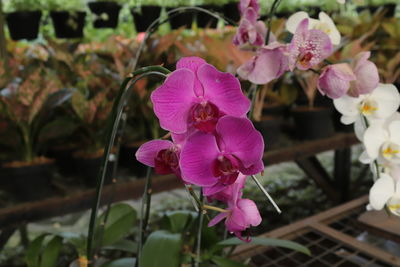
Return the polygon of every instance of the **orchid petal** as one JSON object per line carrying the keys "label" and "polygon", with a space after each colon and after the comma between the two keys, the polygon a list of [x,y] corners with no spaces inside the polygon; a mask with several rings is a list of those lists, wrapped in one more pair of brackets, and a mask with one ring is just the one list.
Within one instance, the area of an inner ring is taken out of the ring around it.
{"label": "orchid petal", "polygon": [[259,211],[256,205],[253,200],[247,199],[240,199],[237,203],[237,205],[243,212],[245,216],[247,224],[253,226],[257,226],[261,223],[262,219],[260,215]]}
{"label": "orchid petal", "polygon": [[209,221],[208,226],[211,227],[215,225],[228,216],[228,213],[219,213],[219,214],[215,216],[212,220]]}
{"label": "orchid petal", "polygon": [[180,156],[180,162],[182,177],[182,179],[186,182],[194,184],[201,186],[211,186],[217,183],[218,179],[213,175],[212,170],[212,166],[213,162],[218,156],[220,152],[217,146],[216,140],[213,135],[200,132],[198,132],[190,136],[182,150]]}
{"label": "orchid petal", "polygon": [[155,159],[157,155],[157,154],[160,150],[167,149],[174,145],[173,143],[167,140],[152,140],[150,141],[145,143],[140,146],[135,155],[137,160],[142,163],[148,166],[153,167],[155,166],[154,158]]}
{"label": "orchid petal", "polygon": [[370,98],[378,102],[378,108],[374,114],[376,118],[387,118],[396,112],[400,105],[400,95],[397,89],[394,85],[390,84],[379,84],[377,88],[371,93]]}
{"label": "orchid petal", "polygon": [[188,69],[182,68],[171,73],[162,85],[155,90],[151,95],[151,100],[153,104],[155,113],[160,121],[160,125],[163,129],[178,133],[184,133],[187,129],[188,112],[195,98],[194,91],[194,73]]}
{"label": "orchid petal", "polygon": [[376,181],[370,190],[369,195],[369,201],[372,208],[376,210],[381,210],[385,205],[388,200],[392,197],[395,192],[395,185],[392,177],[382,172],[380,178]]}
{"label": "orchid petal", "polygon": [[221,149],[236,156],[243,164],[246,169],[262,160],[264,148],[264,142],[261,134],[255,129],[250,120],[246,118],[238,118],[230,116],[225,116],[221,118],[216,126],[216,131],[221,137],[222,142]]}
{"label": "orchid petal", "polygon": [[196,73],[199,67],[207,63],[204,59],[197,57],[182,57],[176,64],[176,69],[182,69],[182,68],[191,70],[194,73]]}
{"label": "orchid petal", "polygon": [[306,18],[309,18],[309,14],[303,11],[299,11],[291,15],[288,19],[286,23],[286,30],[293,34],[295,33],[297,28],[301,21],[302,21]]}
{"label": "orchid petal", "polygon": [[319,20],[321,24],[323,24],[327,25],[328,29],[328,32],[326,32],[330,38],[332,43],[332,44],[336,45],[340,44],[341,39],[341,35],[332,19],[324,12],[320,12],[319,15]]}
{"label": "orchid petal", "polygon": [[396,120],[398,121],[392,121],[394,122],[390,123],[389,128],[390,140],[395,143],[399,145],[400,145],[400,120]]}
{"label": "orchid petal", "polygon": [[336,99],[335,98],[333,102],[336,109],[343,115],[341,119],[342,123],[346,124],[350,124],[354,122],[359,114],[358,104],[361,102],[363,98],[359,97],[360,98],[355,98],[345,95],[344,95],[340,98]]}
{"label": "orchid petal", "polygon": [[372,125],[365,132],[363,141],[367,152],[370,158],[375,159],[379,156],[381,145],[387,140],[388,136],[388,132],[380,127],[376,127]]}
{"label": "orchid petal", "polygon": [[244,115],[249,111],[250,105],[250,100],[245,96],[241,90],[241,86],[239,81],[236,77],[229,73],[224,73],[217,70],[213,65],[205,64],[199,68],[198,73],[199,79],[203,85],[204,89],[204,98],[209,101],[216,105],[222,112],[226,114],[240,117]]}

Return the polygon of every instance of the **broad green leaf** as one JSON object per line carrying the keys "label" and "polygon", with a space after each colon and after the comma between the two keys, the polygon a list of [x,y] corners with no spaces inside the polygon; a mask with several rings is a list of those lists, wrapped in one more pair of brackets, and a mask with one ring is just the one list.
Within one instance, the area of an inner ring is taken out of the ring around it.
{"label": "broad green leaf", "polygon": [[182,211],[175,211],[167,212],[165,216],[167,218],[168,222],[169,230],[174,233],[179,233],[183,232],[188,225],[197,214],[194,213],[190,211],[180,210]]}
{"label": "broad green leaf", "polygon": [[[249,244],[266,246],[277,247],[281,247],[286,248],[300,252],[310,256],[311,254],[310,250],[306,247],[302,245],[292,241],[272,238],[252,237],[252,241]],[[244,242],[237,238],[234,237],[218,242],[217,245],[224,246],[233,246],[237,245],[248,244],[249,243]]]}
{"label": "broad green leaf", "polygon": [[43,234],[39,236],[32,241],[29,246],[26,253],[25,260],[27,264],[28,267],[39,267],[40,253],[41,253],[43,241],[47,234]]}
{"label": "broad green leaf", "polygon": [[167,231],[161,230],[160,231],[156,231],[150,234],[145,243],[143,247],[142,256],[140,260],[140,266],[147,267],[158,267],[163,266],[174,267],[178,267],[180,263],[180,255],[182,243],[182,238],[181,234],[175,234]]}
{"label": "broad green leaf", "polygon": [[56,234],[74,246],[80,256],[82,256],[86,254],[86,236],[80,234],[69,232],[63,232],[58,234]]}
{"label": "broad green leaf", "polygon": [[137,250],[137,243],[129,240],[121,240],[116,242],[111,245],[103,247],[103,249],[112,250],[117,250],[129,252],[136,252]]}
{"label": "broad green leaf", "polygon": [[120,259],[114,260],[106,263],[100,266],[103,267],[131,267],[135,266],[136,258],[122,258]]}
{"label": "broad green leaf", "polygon": [[218,256],[213,256],[211,260],[219,267],[244,267],[247,266],[243,264],[235,261],[233,260]]}
{"label": "broad green leaf", "polygon": [[52,267],[56,266],[57,260],[59,256],[61,248],[62,248],[62,238],[58,236],[56,236],[51,240],[50,240],[43,252],[41,259],[42,259],[41,262],[40,266],[43,267]]}
{"label": "broad green leaf", "polygon": [[42,142],[53,139],[57,138],[66,137],[70,135],[74,132],[78,125],[72,120],[69,118],[64,117],[66,118],[60,118],[53,121],[47,124],[42,128],[41,129],[39,133],[39,141]]}
{"label": "broad green leaf", "polygon": [[[112,206],[109,212],[107,222],[104,228],[104,230],[101,244],[104,246],[110,245],[116,242],[124,237],[129,234],[130,229],[133,227],[137,217],[136,211],[129,205],[124,203],[119,203]],[[106,215],[104,212],[98,219],[97,229],[95,232],[97,237],[100,232],[100,228],[99,223],[103,222],[104,218]]]}

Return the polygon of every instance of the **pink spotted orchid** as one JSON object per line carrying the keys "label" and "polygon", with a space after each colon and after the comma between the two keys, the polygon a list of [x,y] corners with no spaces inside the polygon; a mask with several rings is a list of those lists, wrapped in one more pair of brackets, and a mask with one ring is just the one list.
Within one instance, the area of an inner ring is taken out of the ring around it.
{"label": "pink spotted orchid", "polygon": [[228,198],[227,203],[228,207],[225,212],[222,212],[215,217],[209,222],[208,226],[214,226],[225,218],[225,224],[228,231],[235,234],[238,238],[249,243],[250,239],[248,236],[245,240],[242,236],[242,232],[251,226],[258,226],[262,220],[256,205],[252,200],[248,199],[242,199],[242,189],[246,180],[245,176],[241,175],[231,187],[229,188],[230,192],[230,198]]}
{"label": "pink spotted orchid", "polygon": [[219,119],[215,129],[215,135],[209,134],[199,131],[190,136],[182,150],[180,156],[180,163],[182,174],[182,178],[188,183],[194,184],[205,187],[212,187],[212,192],[217,192],[222,190],[228,185],[233,184],[236,180],[240,172],[246,175],[251,175],[259,173],[263,170],[264,166],[262,160],[264,148],[263,139],[261,135],[247,118],[239,118],[231,116],[225,116]]}
{"label": "pink spotted orchid", "polygon": [[173,143],[173,142],[166,140],[151,140],[151,141],[144,143],[137,151],[135,155],[138,161],[146,165],[154,168],[157,174],[169,174],[174,173],[177,177],[181,178],[181,173],[179,165],[180,146]]}
{"label": "pink spotted orchid", "polygon": [[329,65],[323,69],[318,81],[318,89],[322,95],[326,95],[333,99],[339,98],[348,92],[350,85],[351,81],[355,81],[356,77],[351,68],[347,63],[341,63],[339,64],[335,64]]}
{"label": "pink spotted orchid", "polygon": [[242,94],[240,83],[232,74],[220,72],[213,66],[206,63],[203,59],[196,57],[186,57],[178,61],[176,70],[169,75],[163,84],[154,91],[151,95],[151,100],[153,104],[155,114],[159,118],[161,127],[176,134],[181,134],[187,132],[189,128],[193,127],[204,132],[212,132],[219,118],[225,115],[230,115],[240,117],[245,116],[249,109],[250,105],[250,100]]}
{"label": "pink spotted orchid", "polygon": [[260,17],[259,16],[260,9],[260,5],[258,0],[241,0],[239,4],[239,11],[242,16],[243,16],[248,8],[252,8],[255,12],[256,14],[256,18]]}
{"label": "pink spotted orchid", "polygon": [[237,72],[241,78],[248,80],[255,84],[266,84],[271,81],[278,78],[285,73],[288,69],[288,59],[286,55],[287,51],[287,46],[278,42],[274,42],[269,45],[262,47],[258,49],[256,55],[247,62],[238,68]]}
{"label": "pink spotted orchid", "polygon": [[307,70],[317,65],[333,53],[333,46],[328,35],[326,35],[323,31],[315,29],[308,29],[309,21],[310,19],[306,18],[300,22],[296,30],[291,42],[289,46],[289,67],[292,72],[296,67],[301,70]]}
{"label": "pink spotted orchid", "polygon": [[243,16],[241,20],[236,34],[233,39],[233,43],[237,46],[244,48],[248,46],[260,46],[264,45],[267,32],[265,25],[263,21],[257,21],[257,13],[254,9],[250,7],[245,10]]}
{"label": "pink spotted orchid", "polygon": [[368,60],[371,54],[368,50],[368,52],[362,52],[356,55],[354,59],[351,63],[351,67],[356,77],[355,81],[351,83],[351,87],[348,92],[348,95],[355,97],[365,94],[371,93],[374,89],[378,87],[379,81],[379,75],[378,70],[376,66],[372,61]]}

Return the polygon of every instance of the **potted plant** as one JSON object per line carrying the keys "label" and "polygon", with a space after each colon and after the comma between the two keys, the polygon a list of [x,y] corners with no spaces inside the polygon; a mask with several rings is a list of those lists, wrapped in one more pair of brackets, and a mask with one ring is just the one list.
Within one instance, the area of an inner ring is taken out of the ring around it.
{"label": "potted plant", "polygon": [[[186,11],[176,15],[177,14],[170,16],[170,21],[171,29],[178,29],[182,27],[188,28],[189,30],[192,26],[193,20],[193,13],[191,12]],[[168,1],[166,10],[169,11],[179,7],[191,6],[193,1],[183,0],[179,0],[181,1]]]}
{"label": "potted plant", "polygon": [[134,20],[135,26],[137,32],[144,32],[149,27],[151,23],[157,19],[160,15],[161,14],[161,10],[160,1],[155,0],[151,1],[132,0],[130,6],[131,6],[130,11],[132,15]]}
{"label": "potted plant", "polygon": [[82,10],[84,10],[84,6],[82,0],[71,0],[67,1],[59,0],[48,0],[48,8],[50,11],[50,16],[53,22],[55,33],[57,38],[79,38],[83,37],[83,29],[85,22],[86,12]]}
{"label": "potted plant", "polygon": [[39,25],[42,13],[40,9],[42,8],[40,0],[14,0],[6,2],[5,9],[7,14],[6,19],[9,31],[12,39],[15,40],[25,39],[30,40],[36,39],[38,34],[39,29]]}
{"label": "potted plant", "polygon": [[51,194],[51,189],[52,167],[53,161],[42,156],[45,144],[51,139],[60,137],[68,133],[65,128],[60,128],[57,120],[48,121],[49,115],[55,107],[67,100],[70,95],[70,90],[62,89],[62,85],[55,74],[47,69],[36,67],[34,71],[30,71],[23,77],[14,81],[1,91],[0,98],[0,111],[6,119],[9,125],[7,130],[9,136],[13,136],[13,142],[6,144],[14,148],[15,156],[2,165],[2,179],[6,179],[10,190],[14,192],[18,197],[24,200],[31,200],[46,197]]}
{"label": "potted plant", "polygon": [[317,88],[318,74],[310,71],[306,72],[295,72],[294,75],[296,81],[303,91],[309,105],[305,105],[301,102],[290,111],[294,120],[294,124],[297,137],[301,139],[312,140],[332,136],[334,132],[334,129],[332,119],[332,107],[318,106],[314,105],[316,96]]}
{"label": "potted plant", "polygon": [[93,24],[94,28],[116,28],[118,24],[119,14],[120,10],[122,6],[119,4],[119,0],[99,0],[88,3],[89,8],[94,15],[94,19]]}
{"label": "potted plant", "polygon": [[[218,23],[218,19],[210,15],[203,12],[199,12],[198,14],[197,12],[197,26],[200,28],[205,28],[207,27],[212,28],[216,28]],[[223,1],[207,0],[203,0],[198,6],[207,10],[214,12],[222,12],[222,7]]]}

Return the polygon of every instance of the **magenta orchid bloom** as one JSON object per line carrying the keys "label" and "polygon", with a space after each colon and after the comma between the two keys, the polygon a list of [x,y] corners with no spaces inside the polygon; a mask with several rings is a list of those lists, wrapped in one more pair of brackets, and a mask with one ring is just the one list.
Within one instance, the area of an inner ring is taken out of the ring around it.
{"label": "magenta orchid bloom", "polygon": [[255,46],[263,46],[265,42],[265,39],[267,32],[265,25],[263,21],[257,21],[257,15],[256,11],[252,8],[247,8],[244,13],[239,25],[237,32],[233,39],[233,44],[240,47],[245,47],[246,45]]}
{"label": "magenta orchid bloom", "polygon": [[256,13],[256,16],[258,19],[260,10],[260,5],[258,0],[241,0],[239,4],[239,10],[241,15],[243,16],[248,8],[252,8]]}
{"label": "magenta orchid bloom", "polygon": [[206,63],[203,59],[196,57],[186,57],[178,61],[176,70],[170,74],[168,76],[164,83],[151,94],[151,100],[153,104],[155,114],[159,118],[161,127],[166,130],[179,134],[185,133],[192,126],[204,132],[212,132],[219,118],[225,115],[230,115],[240,117],[245,116],[250,107],[250,101],[242,92],[239,80],[229,73],[224,73],[219,71],[213,66]]}
{"label": "magenta orchid bloom", "polygon": [[237,72],[241,78],[248,80],[255,84],[266,84],[271,81],[278,78],[288,70],[287,46],[277,42],[275,42],[269,45],[259,48],[256,55],[249,61],[244,64],[238,68]]}
{"label": "magenta orchid bloom", "polygon": [[180,156],[180,163],[183,180],[189,183],[201,186],[210,187],[215,187],[215,192],[221,191],[226,186],[235,182],[240,172],[246,175],[251,175],[259,173],[264,169],[262,158],[264,149],[264,143],[261,135],[247,118],[239,118],[231,116],[225,116],[219,119],[215,129],[215,135],[205,133],[200,131],[190,136],[182,150]]}
{"label": "magenta orchid bloom", "polygon": [[376,66],[372,61],[368,60],[371,54],[368,50],[368,52],[362,52],[356,55],[351,65],[351,66],[356,77],[356,81],[352,83],[349,92],[348,90],[348,95],[353,97],[357,97],[362,94],[366,94],[371,93],[374,89],[378,87],[379,81],[379,75],[378,70]]}
{"label": "magenta orchid bloom", "polygon": [[339,63],[341,64],[336,64],[330,65],[324,68],[319,78],[318,83],[318,89],[322,95],[326,95],[333,99],[339,98],[347,93],[350,87],[350,83],[357,79],[351,68],[348,64],[344,63]]}
{"label": "magenta orchid bloom", "polygon": [[318,64],[323,60],[330,56],[333,51],[333,46],[330,39],[328,35],[323,32],[323,31],[315,29],[308,30],[309,19],[305,17],[305,19],[301,21],[296,30],[291,42],[289,46],[289,67],[292,72],[296,66],[299,70],[306,70]]}
{"label": "magenta orchid bloom", "polygon": [[238,238],[246,242],[250,242],[250,238],[243,239],[242,232],[251,226],[257,226],[261,223],[262,219],[256,205],[252,200],[248,199],[242,199],[242,190],[245,179],[238,179],[232,186],[231,191],[231,195],[227,202],[228,205],[227,212],[223,212],[219,214],[210,221],[208,225],[210,227],[214,226],[222,220],[225,219],[225,224],[228,231],[235,234]]}
{"label": "magenta orchid bloom", "polygon": [[167,140],[152,140],[147,142],[140,146],[135,155],[137,160],[142,163],[148,166],[154,167],[157,174],[168,174],[175,173],[180,179],[181,173],[179,165],[180,146],[176,145],[172,142]]}
{"label": "magenta orchid bloom", "polygon": [[208,187],[203,187],[202,191],[204,196],[206,196],[208,201],[210,202],[213,200],[217,200],[226,203],[233,197],[235,186],[239,185],[239,190],[243,189],[246,182],[247,176],[240,173],[239,174],[235,182],[235,183],[232,184],[221,188],[221,191],[217,191],[220,189],[216,186]]}

